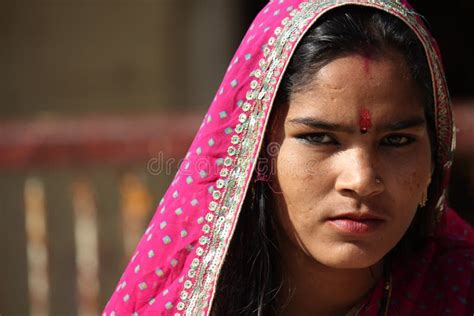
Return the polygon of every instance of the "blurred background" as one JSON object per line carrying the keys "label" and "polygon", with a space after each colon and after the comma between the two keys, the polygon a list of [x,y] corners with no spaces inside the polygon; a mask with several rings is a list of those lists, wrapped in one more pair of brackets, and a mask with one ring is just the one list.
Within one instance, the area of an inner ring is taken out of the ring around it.
{"label": "blurred background", "polygon": [[[155,208],[177,169],[210,103],[231,58],[251,20],[266,1],[242,0],[4,0],[0,6],[0,315],[98,315],[104,306]],[[470,22],[474,6],[472,1],[429,2],[420,0],[411,2],[426,17],[443,53],[458,126],[458,148],[451,186],[451,203],[463,217],[473,223],[474,161],[474,28]]]}

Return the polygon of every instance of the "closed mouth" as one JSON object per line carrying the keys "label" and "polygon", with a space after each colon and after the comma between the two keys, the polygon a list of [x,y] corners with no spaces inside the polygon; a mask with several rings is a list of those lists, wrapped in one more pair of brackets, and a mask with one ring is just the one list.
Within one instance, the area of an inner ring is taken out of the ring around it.
{"label": "closed mouth", "polygon": [[377,230],[386,220],[378,216],[372,214],[366,213],[346,213],[334,217],[328,218],[328,222],[338,229],[340,231],[351,234],[361,234],[373,232]]}

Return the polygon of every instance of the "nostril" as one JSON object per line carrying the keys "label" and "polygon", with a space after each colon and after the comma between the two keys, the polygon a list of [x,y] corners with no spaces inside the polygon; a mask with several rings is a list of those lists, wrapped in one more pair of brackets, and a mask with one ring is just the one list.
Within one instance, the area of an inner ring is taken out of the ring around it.
{"label": "nostril", "polygon": [[374,169],[367,169],[354,168],[349,172],[344,173],[339,176],[336,181],[335,189],[345,195],[369,196],[377,194],[383,191],[385,187],[383,180],[380,176],[375,175]]}

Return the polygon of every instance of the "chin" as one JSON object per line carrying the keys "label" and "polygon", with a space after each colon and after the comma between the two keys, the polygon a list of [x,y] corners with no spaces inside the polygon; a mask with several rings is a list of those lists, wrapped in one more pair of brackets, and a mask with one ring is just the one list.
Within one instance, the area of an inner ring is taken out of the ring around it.
{"label": "chin", "polygon": [[385,251],[378,249],[373,249],[352,243],[344,243],[344,244],[335,246],[331,249],[327,249],[320,251],[315,251],[315,253],[310,255],[317,261],[328,267],[336,269],[363,269],[371,267],[379,263],[389,250]]}

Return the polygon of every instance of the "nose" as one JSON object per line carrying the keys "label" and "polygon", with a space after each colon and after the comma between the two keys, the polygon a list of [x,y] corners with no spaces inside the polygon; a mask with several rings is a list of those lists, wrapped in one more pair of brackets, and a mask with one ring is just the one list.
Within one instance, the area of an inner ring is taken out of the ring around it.
{"label": "nose", "polygon": [[362,197],[366,197],[379,194],[384,191],[385,187],[383,180],[376,171],[377,163],[375,155],[364,149],[352,149],[340,154],[342,155],[338,158],[339,169],[339,173],[336,179],[335,188],[338,191],[342,194],[356,195]]}

